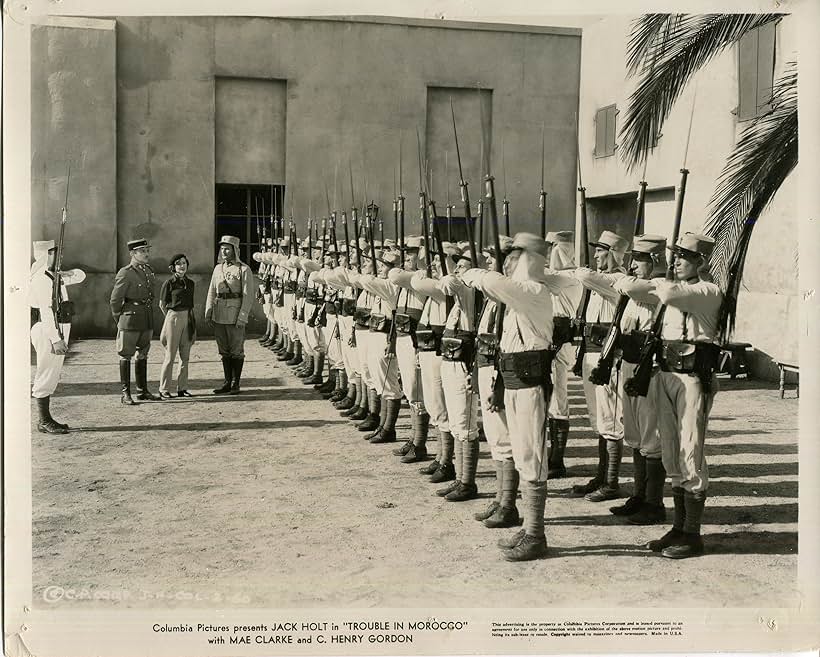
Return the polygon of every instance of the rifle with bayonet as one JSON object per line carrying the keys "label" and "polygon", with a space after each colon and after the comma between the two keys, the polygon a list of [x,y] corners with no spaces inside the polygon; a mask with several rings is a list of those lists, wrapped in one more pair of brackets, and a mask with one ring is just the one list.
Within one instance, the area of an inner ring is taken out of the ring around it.
{"label": "rifle with bayonet", "polygon": [[68,219],[67,211],[70,180],[70,163],[67,170],[65,198],[61,213],[61,220],[60,233],[55,256],[52,289],[52,310],[56,328],[61,341],[66,339],[61,324],[70,322],[74,313],[73,302],[62,299],[62,266],[64,250],[65,230]]}
{"label": "rifle with bayonet", "polygon": [[[545,147],[545,138],[544,134],[545,130],[544,124],[542,122],[542,147],[541,170],[541,188],[539,198],[540,220],[541,238],[545,240],[546,234],[546,217],[547,195],[544,188]],[[580,168],[579,170],[579,181],[580,179]]]}
{"label": "rifle with bayonet", "polygon": [[502,150],[502,166],[503,188],[504,196],[502,204],[502,209],[505,225],[506,235],[511,237],[510,226],[509,201],[507,197],[506,169],[505,162],[505,144],[502,136],[501,148]]}
{"label": "rifle with bayonet", "polygon": [[478,261],[474,237],[473,220],[471,214],[471,210],[468,191],[468,183],[464,180],[457,132],[456,121],[451,97],[450,102],[456,148],[459,173],[459,185],[464,209],[467,232],[470,250],[471,266],[476,267]]}
{"label": "rifle with bayonet", "polygon": [[417,128],[416,132],[417,136],[418,160],[419,182],[419,201],[420,219],[424,243],[426,272],[428,277],[432,277],[430,239],[428,225],[428,213],[427,200],[425,190],[425,177],[422,171],[422,158],[419,132]]}
{"label": "rifle with bayonet", "polygon": [[[584,333],[586,322],[586,315],[591,295],[591,290],[585,287],[576,315],[572,323],[573,335],[580,338],[576,354],[576,359],[572,371],[577,376],[582,376],[583,363],[587,348]],[[578,175],[580,199],[581,226],[580,245],[580,266],[585,267],[589,266],[588,238],[588,223],[585,190],[582,182],[581,173],[580,155],[578,153]]]}
{"label": "rifle with bayonet", "polygon": [[[621,332],[621,322],[625,311],[630,299],[628,295],[620,294],[607,335],[604,341],[597,365],[590,373],[589,381],[596,385],[604,385],[609,383]],[[636,215],[632,237],[632,241],[640,233],[644,215],[646,182],[646,159],[644,165],[644,169],[637,196]]]}

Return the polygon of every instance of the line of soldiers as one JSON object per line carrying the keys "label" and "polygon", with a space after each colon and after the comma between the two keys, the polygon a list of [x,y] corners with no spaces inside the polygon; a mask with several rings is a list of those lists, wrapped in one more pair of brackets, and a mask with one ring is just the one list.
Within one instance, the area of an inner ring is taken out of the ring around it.
{"label": "line of soldiers", "polygon": [[[499,237],[498,244],[471,258],[470,244],[434,240],[425,254],[426,236],[406,236],[400,244],[361,237],[336,245],[327,238],[297,242],[290,236],[268,239],[266,248],[253,256],[259,264],[260,294],[270,328],[261,341],[353,422],[371,444],[393,443],[402,397],[410,404],[412,432],[394,453],[404,464],[427,462],[429,426],[439,431],[436,457],[419,470],[433,483],[450,483],[435,492],[450,503],[475,499],[480,430],[486,435],[496,472],[496,498],[474,518],[490,528],[524,527],[498,543],[508,561],[534,560],[547,555],[544,518],[548,479],[566,477],[564,455],[569,434],[568,374],[576,355],[577,312],[584,289],[590,294],[580,326],[587,349],[583,362],[584,389],[592,428],[599,436],[597,474],[573,492],[594,503],[618,498],[623,441],[633,450],[634,487],[630,498],[610,511],[637,526],[664,523],[663,486],[671,478],[674,507],[673,529],[645,546],[671,559],[702,554],[701,521],[709,482],[703,448],[709,411],[716,389],[717,329],[723,294],[708,278],[708,260],[715,242],[707,236],[687,233],[668,248],[664,237],[638,234],[632,243],[607,230],[593,243],[595,268],[575,267],[573,231],[547,233],[546,239],[527,233]],[[596,386],[589,381],[605,350],[612,347],[617,357],[609,375]],[[628,301],[614,346],[606,344],[619,298]],[[633,382],[647,363],[651,377],[643,395]],[[667,249],[674,254],[674,280],[664,280]],[[632,259],[629,273],[622,267],[627,252]],[[520,489],[523,509],[515,503]]]}

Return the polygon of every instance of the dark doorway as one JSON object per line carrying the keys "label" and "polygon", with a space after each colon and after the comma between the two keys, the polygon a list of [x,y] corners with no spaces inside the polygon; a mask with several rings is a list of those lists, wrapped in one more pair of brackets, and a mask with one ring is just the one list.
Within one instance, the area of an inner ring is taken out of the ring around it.
{"label": "dark doorway", "polygon": [[240,241],[240,258],[256,272],[259,264],[252,260],[252,254],[260,249],[263,235],[271,238],[273,218],[279,223],[281,219],[285,186],[281,185],[263,185],[217,184],[215,196],[216,200],[215,217],[215,237],[217,242],[225,235],[237,236]]}

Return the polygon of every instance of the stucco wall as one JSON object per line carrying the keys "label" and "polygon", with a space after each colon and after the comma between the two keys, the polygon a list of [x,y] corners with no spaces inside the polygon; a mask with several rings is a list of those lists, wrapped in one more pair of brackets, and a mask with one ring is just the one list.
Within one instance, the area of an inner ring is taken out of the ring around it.
{"label": "stucco wall", "polygon": [[[745,123],[738,122],[733,111],[738,103],[736,50],[731,48],[710,63],[687,88],[664,125],[658,146],[649,158],[646,177],[650,189],[678,186],[694,97],[694,111],[690,144],[685,164],[689,170],[681,231],[701,232],[706,217],[708,205],[724,163]],[[795,172],[790,176],[758,223],[749,250],[734,339],[751,343],[756,349],[753,366],[755,376],[771,377],[775,374],[771,360],[796,359],[798,310],[797,287],[797,209]],[[580,125],[581,166],[588,197],[637,191],[642,170],[628,171],[617,152],[612,157],[598,158],[592,157],[595,135],[594,115],[598,108],[617,102],[622,120],[636,80],[626,80],[625,53],[631,17],[609,17],[584,28],[581,74]],[[796,47],[795,25],[789,17],[778,23],[775,78],[781,73]],[[657,204],[652,213],[647,209],[646,231],[671,236],[674,202]],[[632,229],[628,223],[618,229],[625,235]]]}
{"label": "stucco wall", "polygon": [[[106,72],[102,81],[88,74],[92,87],[105,84],[109,94],[92,105],[83,102],[85,80],[68,81],[66,114],[83,125],[66,133],[69,143],[84,130],[96,136],[101,113],[105,117],[111,148],[95,151],[96,171],[112,191],[98,222],[78,224],[89,251],[96,255],[87,269],[110,276],[128,261],[126,242],[139,235],[152,239],[152,264],[160,273],[174,251],[189,254],[194,274],[209,273],[215,259],[214,210],[216,103],[215,77],[287,81],[285,152],[270,159],[285,162],[284,180],[264,181],[288,185],[288,201],[293,193],[295,217],[301,224],[310,203],[316,214],[325,210],[325,183],[332,191],[334,171],[338,170],[339,204],[349,205],[348,159],[352,165],[358,205],[367,175],[368,194],[389,214],[400,134],[404,136],[402,163],[410,233],[416,220],[414,199],[418,184],[415,130],[426,139],[427,86],[492,89],[492,170],[501,181],[501,138],[505,141],[506,176],[514,230],[537,230],[541,124],[545,124],[547,157],[545,177],[553,228],[569,228],[573,223],[575,128],[580,66],[580,38],[578,30],[481,26],[448,29],[446,21],[370,21],[317,19],[117,17],[116,34],[110,29],[105,47],[89,48],[88,37],[62,37],[52,28],[43,28],[33,48],[32,82],[36,99],[51,102],[42,89],[51,72],[69,68],[66,59]],[[56,128],[47,122],[47,106],[33,123],[34,140],[43,146],[41,162],[59,163],[55,146]],[[459,134],[466,151],[465,177],[470,178],[473,203],[479,195],[476,173],[479,135],[474,131]],[[112,335],[113,323],[102,323],[103,309],[83,310],[76,334]],[[425,157],[443,161],[440,148],[448,149],[451,200],[457,200],[454,144],[423,144]],[[108,303],[101,281],[90,298],[91,285],[75,293],[84,305]],[[434,167],[436,199],[443,207],[445,194],[443,166]],[[32,192],[35,208],[60,190],[39,190],[36,181]],[[64,47],[65,57],[51,61],[46,54],[57,46]],[[36,213],[33,220],[35,236],[43,227]],[[392,221],[384,222],[387,235],[392,231]]]}

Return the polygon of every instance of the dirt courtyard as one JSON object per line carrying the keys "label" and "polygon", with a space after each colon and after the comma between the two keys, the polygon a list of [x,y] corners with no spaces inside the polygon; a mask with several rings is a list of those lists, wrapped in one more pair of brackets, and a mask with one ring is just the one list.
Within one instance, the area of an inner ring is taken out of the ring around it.
{"label": "dirt courtyard", "polygon": [[[494,474],[487,444],[482,442],[478,475],[479,499],[457,504],[442,500],[414,465],[403,465],[391,452],[395,445],[370,445],[354,426],[252,339],[248,339],[242,395],[216,396],[210,393],[222,380],[215,344],[207,339],[195,344],[190,369],[192,398],[121,407],[114,343],[105,339],[75,341],[51,408],[55,417],[73,427],[69,435],[44,435],[32,427],[34,605],[48,608],[235,607],[650,607],[793,606],[796,602],[798,492],[797,399],[780,400],[776,385],[723,379],[712,413],[707,448],[711,484],[704,519],[705,556],[683,561],[666,560],[640,547],[669,527],[630,527],[608,512],[612,502],[596,504],[568,496],[571,486],[590,477],[596,461],[596,440],[587,424],[580,380],[571,380],[572,427],[567,454],[569,477],[551,483],[545,518],[551,558],[522,564],[503,562],[495,541],[512,530],[489,530],[471,517],[494,496]],[[155,394],[163,350],[155,339],[149,358],[149,380]],[[625,498],[631,489],[632,460],[626,449],[620,487]],[[409,410],[403,407],[398,426],[401,441],[409,430]],[[66,591],[97,593],[89,599],[69,600]],[[666,503],[671,519],[671,495],[667,481]],[[436,452],[435,430],[430,451]]]}

